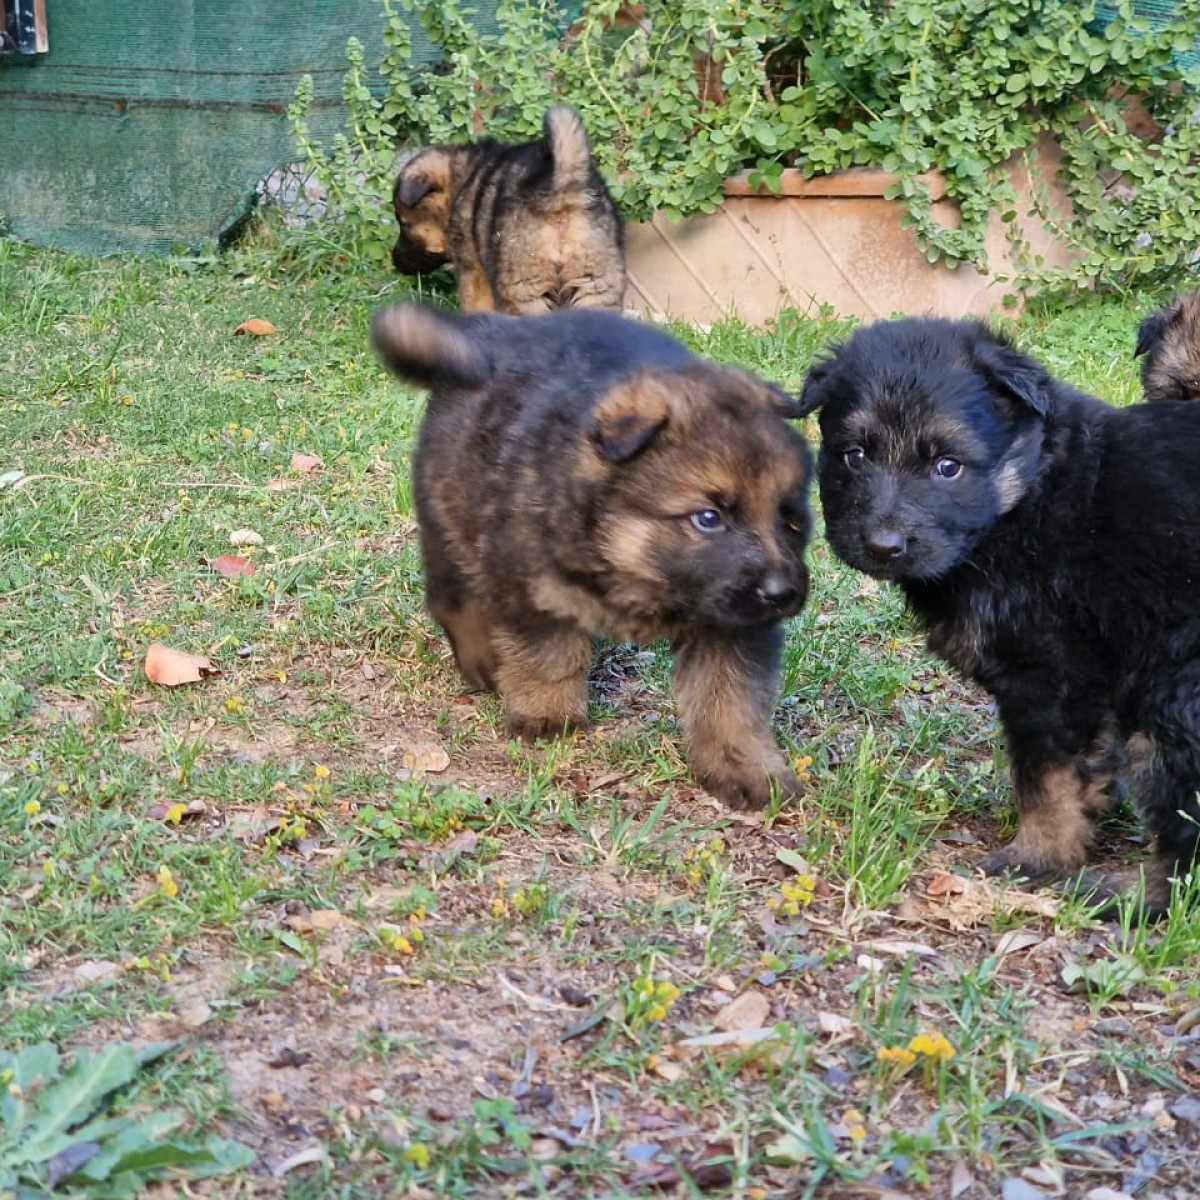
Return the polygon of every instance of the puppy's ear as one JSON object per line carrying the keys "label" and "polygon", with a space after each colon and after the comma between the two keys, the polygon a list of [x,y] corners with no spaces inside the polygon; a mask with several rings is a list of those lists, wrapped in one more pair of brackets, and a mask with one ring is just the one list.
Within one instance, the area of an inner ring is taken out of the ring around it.
{"label": "puppy's ear", "polygon": [[667,425],[670,415],[670,393],[666,383],[646,371],[612,388],[597,406],[590,432],[590,439],[605,459],[613,463],[626,463],[644,451]]}
{"label": "puppy's ear", "polygon": [[972,365],[995,387],[1005,392],[1041,417],[1049,416],[1053,407],[1054,381],[1047,370],[1035,360],[1024,354],[984,326],[979,325],[980,336],[971,347]]}
{"label": "puppy's ear", "polygon": [[394,187],[394,204],[411,209],[438,187],[438,182],[414,166],[399,176]]}
{"label": "puppy's ear", "polygon": [[1177,304],[1169,309],[1163,309],[1147,317],[1139,324],[1137,340],[1134,352],[1135,358],[1148,352],[1161,341],[1168,328],[1179,317],[1179,308]]}
{"label": "puppy's ear", "polygon": [[796,417],[807,416],[822,406],[829,399],[824,385],[833,368],[833,358],[826,358],[814,362],[807,375],[798,401],[794,401]]}

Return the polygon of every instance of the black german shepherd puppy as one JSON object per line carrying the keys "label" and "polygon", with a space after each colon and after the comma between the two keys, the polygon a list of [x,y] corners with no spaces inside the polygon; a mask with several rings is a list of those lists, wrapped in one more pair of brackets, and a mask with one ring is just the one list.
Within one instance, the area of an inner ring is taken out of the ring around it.
{"label": "black german shepherd puppy", "polygon": [[[1156,842],[1156,864],[1147,877],[1146,908],[1159,913],[1169,904],[1171,877],[1190,869],[1196,857],[1200,808],[1200,407],[1183,404],[1143,404],[1120,410],[1071,388],[981,322],[905,318],[863,328],[811,369],[801,401],[805,411],[821,410],[820,488],[829,541],[839,557],[858,570],[898,584],[927,631],[930,648],[994,695],[1006,735],[1020,823],[1015,841],[984,859],[985,871],[1011,870],[1033,879],[1075,871],[1086,863],[1095,817],[1109,805],[1117,780],[1124,782]],[[1132,871],[1098,881],[1105,896],[1130,886]]]}

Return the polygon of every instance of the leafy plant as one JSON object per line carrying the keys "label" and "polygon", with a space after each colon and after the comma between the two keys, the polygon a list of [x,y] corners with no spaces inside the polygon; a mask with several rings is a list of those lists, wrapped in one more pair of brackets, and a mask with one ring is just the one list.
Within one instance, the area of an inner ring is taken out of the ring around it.
{"label": "leafy plant", "polygon": [[[619,24],[620,0],[595,0],[565,35],[562,8],[545,0],[501,0],[495,31],[479,27],[462,1],[385,0],[385,97],[377,99],[370,89],[361,46],[352,40],[345,90],[350,127],[325,150],[305,121],[312,89],[303,86],[290,112],[301,151],[311,161],[364,256],[383,262],[394,235],[388,203],[396,145],[463,141],[483,134],[515,140],[537,136],[546,105],[562,99],[578,107],[618,201],[630,219],[709,212],[721,201],[723,179],[747,166],[764,189],[776,188],[785,165],[811,175],[859,165],[884,168],[898,177],[892,191],[929,259],[987,267],[986,232],[996,216],[1011,232],[1026,283],[1125,286],[1171,281],[1193,268],[1192,249],[1200,238],[1200,131],[1185,57],[1200,36],[1200,3],[1182,0],[1172,17],[1141,17],[1133,0],[1109,6],[1006,0],[984,5],[975,0],[696,0],[646,0],[642,20]],[[1027,156],[1046,133],[1055,137],[1065,153],[1061,173],[1074,211],[1041,213],[1078,252],[1077,266],[1052,271],[1019,242],[1016,197],[1006,166]],[[923,172],[939,170],[962,218],[953,228],[939,220]],[[435,70],[413,66],[413,26],[418,20],[443,57]]]}
{"label": "leafy plant", "polygon": [[155,1044],[140,1050],[124,1043],[95,1050],[78,1049],[67,1067],[52,1043],[38,1043],[15,1053],[0,1052],[0,1194],[23,1200],[65,1187],[83,1189],[94,1200],[110,1200],[138,1195],[147,1182],[173,1174],[202,1178],[224,1174],[249,1165],[256,1156],[247,1146],[214,1135],[197,1144],[175,1136],[185,1116],[167,1111],[114,1113],[113,1098],[146,1067],[172,1050],[172,1044]]}

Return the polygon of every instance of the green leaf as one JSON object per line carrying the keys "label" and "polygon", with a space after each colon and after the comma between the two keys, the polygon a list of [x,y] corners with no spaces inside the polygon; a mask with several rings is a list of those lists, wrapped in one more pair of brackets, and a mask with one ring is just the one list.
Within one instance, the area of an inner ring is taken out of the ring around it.
{"label": "green leaf", "polygon": [[781,1165],[800,1165],[811,1161],[813,1157],[811,1145],[805,1140],[792,1133],[787,1133],[765,1146],[765,1153],[769,1162]]}
{"label": "green leaf", "polygon": [[86,1120],[105,1097],[131,1081],[138,1067],[137,1055],[130,1045],[117,1045],[103,1048],[95,1053],[82,1049],[77,1051],[71,1069],[64,1078],[42,1090],[37,1099],[38,1118],[34,1135],[20,1150],[25,1162],[39,1162],[62,1149],[69,1140],[63,1134]]}
{"label": "green leaf", "polygon": [[777,847],[775,854],[777,861],[790,868],[799,875],[807,875],[811,873],[812,869],[810,865],[798,851],[785,847]]}

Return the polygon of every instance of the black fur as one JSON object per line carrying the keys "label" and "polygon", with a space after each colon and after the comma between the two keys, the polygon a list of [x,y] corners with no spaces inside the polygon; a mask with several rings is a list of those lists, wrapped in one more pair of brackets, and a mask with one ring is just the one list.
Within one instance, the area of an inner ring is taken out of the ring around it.
{"label": "black fur", "polygon": [[1119,410],[1069,387],[981,323],[909,318],[866,327],[812,368],[801,402],[806,411],[821,410],[820,489],[829,539],[839,558],[870,575],[898,583],[927,630],[929,647],[994,695],[1007,738],[1022,829],[1014,843],[986,860],[985,869],[1017,869],[1030,878],[1082,867],[1092,822],[1123,775],[1157,846],[1157,865],[1146,890],[1152,910],[1166,906],[1169,876],[1189,867],[1196,857],[1200,786],[1200,410],[1191,405],[1149,404]]}

